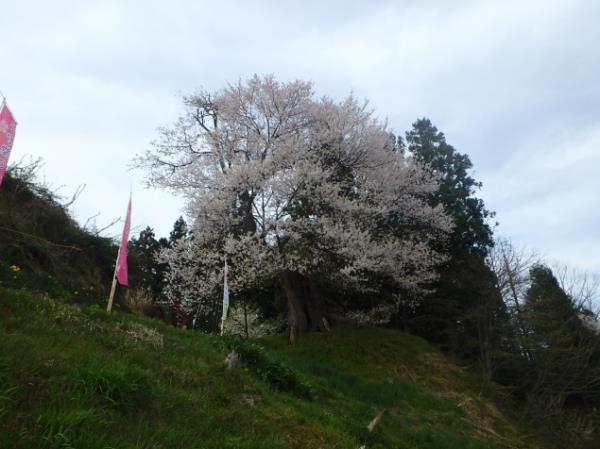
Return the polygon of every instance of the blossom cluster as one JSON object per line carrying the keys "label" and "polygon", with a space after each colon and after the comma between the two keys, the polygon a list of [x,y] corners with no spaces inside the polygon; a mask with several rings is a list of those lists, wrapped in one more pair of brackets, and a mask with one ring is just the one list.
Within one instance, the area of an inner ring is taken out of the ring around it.
{"label": "blossom cluster", "polygon": [[193,220],[190,234],[160,255],[160,260],[170,265],[168,294],[190,311],[217,308],[217,291],[223,280],[224,259],[230,267],[229,284],[233,292],[250,288],[287,270],[309,276],[317,274],[347,287],[365,290],[376,288],[371,281],[374,274],[407,289],[416,289],[435,278],[434,266],[446,258],[439,249],[454,225],[442,208],[429,205],[427,199],[438,187],[438,182],[429,170],[397,149],[391,141],[391,133],[367,106],[351,96],[339,102],[329,98],[316,98],[310,83],[299,81],[280,83],[272,77],[255,77],[212,94],[201,93],[185,98],[186,112],[172,127],[162,129],[151,150],[139,158],[138,165],[148,168],[150,184],[175,190],[187,199],[187,213]]}

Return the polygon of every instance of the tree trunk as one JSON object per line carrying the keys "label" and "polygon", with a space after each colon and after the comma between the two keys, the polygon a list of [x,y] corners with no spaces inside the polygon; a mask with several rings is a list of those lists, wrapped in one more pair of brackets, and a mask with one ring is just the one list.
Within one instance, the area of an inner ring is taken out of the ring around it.
{"label": "tree trunk", "polygon": [[281,275],[282,284],[287,298],[288,316],[288,336],[290,345],[297,342],[300,335],[310,330],[330,331],[330,326],[329,319],[325,312],[324,302],[317,285],[314,280],[299,273],[286,270]]}
{"label": "tree trunk", "polygon": [[240,234],[254,234],[257,229],[256,223],[254,219],[252,211],[253,203],[253,196],[247,191],[242,191],[238,196],[240,202],[238,210],[238,214],[241,218],[240,229]]}
{"label": "tree trunk", "polygon": [[244,321],[244,325],[245,335],[246,339],[249,339],[249,335],[248,316],[247,305],[247,301],[245,298],[243,301]]}

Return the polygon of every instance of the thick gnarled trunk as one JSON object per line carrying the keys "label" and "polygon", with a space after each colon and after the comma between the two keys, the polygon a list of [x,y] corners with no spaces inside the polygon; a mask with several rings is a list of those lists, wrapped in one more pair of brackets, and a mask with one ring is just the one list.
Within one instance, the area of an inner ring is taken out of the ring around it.
{"label": "thick gnarled trunk", "polygon": [[238,215],[240,216],[241,220],[239,227],[239,232],[242,234],[254,234],[257,229],[256,223],[253,216],[252,211],[254,197],[247,191],[243,191],[238,194],[239,205],[238,210]]}
{"label": "thick gnarled trunk", "polygon": [[320,293],[318,286],[314,280],[299,273],[285,270],[281,275],[282,284],[287,298],[288,318],[288,336],[290,344],[295,344],[302,333],[312,330],[330,331],[330,319],[326,313],[324,300]]}

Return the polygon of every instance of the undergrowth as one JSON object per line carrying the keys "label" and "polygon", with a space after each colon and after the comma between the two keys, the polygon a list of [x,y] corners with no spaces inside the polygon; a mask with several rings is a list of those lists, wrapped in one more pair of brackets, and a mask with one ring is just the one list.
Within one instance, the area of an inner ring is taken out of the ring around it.
{"label": "undergrowth", "polygon": [[[99,307],[63,304],[40,294],[0,287],[0,448],[29,449],[214,448],[280,449],[295,448],[441,449],[532,448],[536,445],[501,414],[492,412],[491,405],[468,389],[468,376],[421,339],[384,329],[339,328],[328,334],[307,335],[298,346],[289,347],[282,336],[253,341],[182,330],[139,316],[117,313],[108,314]],[[233,349],[241,359],[231,370],[225,367],[224,360]],[[371,432],[366,426],[379,414],[381,418]]]}
{"label": "undergrowth", "polygon": [[304,399],[312,400],[315,395],[314,389],[306,379],[300,376],[298,372],[292,369],[285,363],[277,359],[271,354],[267,353],[263,347],[252,341],[243,339],[237,336],[226,336],[223,341],[225,347],[236,352],[244,364],[252,369],[257,376],[271,386],[278,390],[288,392]]}

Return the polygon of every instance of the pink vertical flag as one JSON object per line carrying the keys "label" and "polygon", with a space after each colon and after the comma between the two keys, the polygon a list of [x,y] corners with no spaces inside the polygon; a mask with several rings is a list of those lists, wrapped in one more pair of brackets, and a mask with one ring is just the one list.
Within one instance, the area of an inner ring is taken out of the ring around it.
{"label": "pink vertical flag", "polygon": [[131,219],[131,197],[130,195],[124,227],[119,250],[115,272],[115,275],[120,285],[128,286],[128,275],[127,252],[127,246],[129,238]]}
{"label": "pink vertical flag", "polygon": [[4,100],[0,107],[0,185],[1,185],[8,165],[8,161],[13,144],[16,127],[16,121]]}

